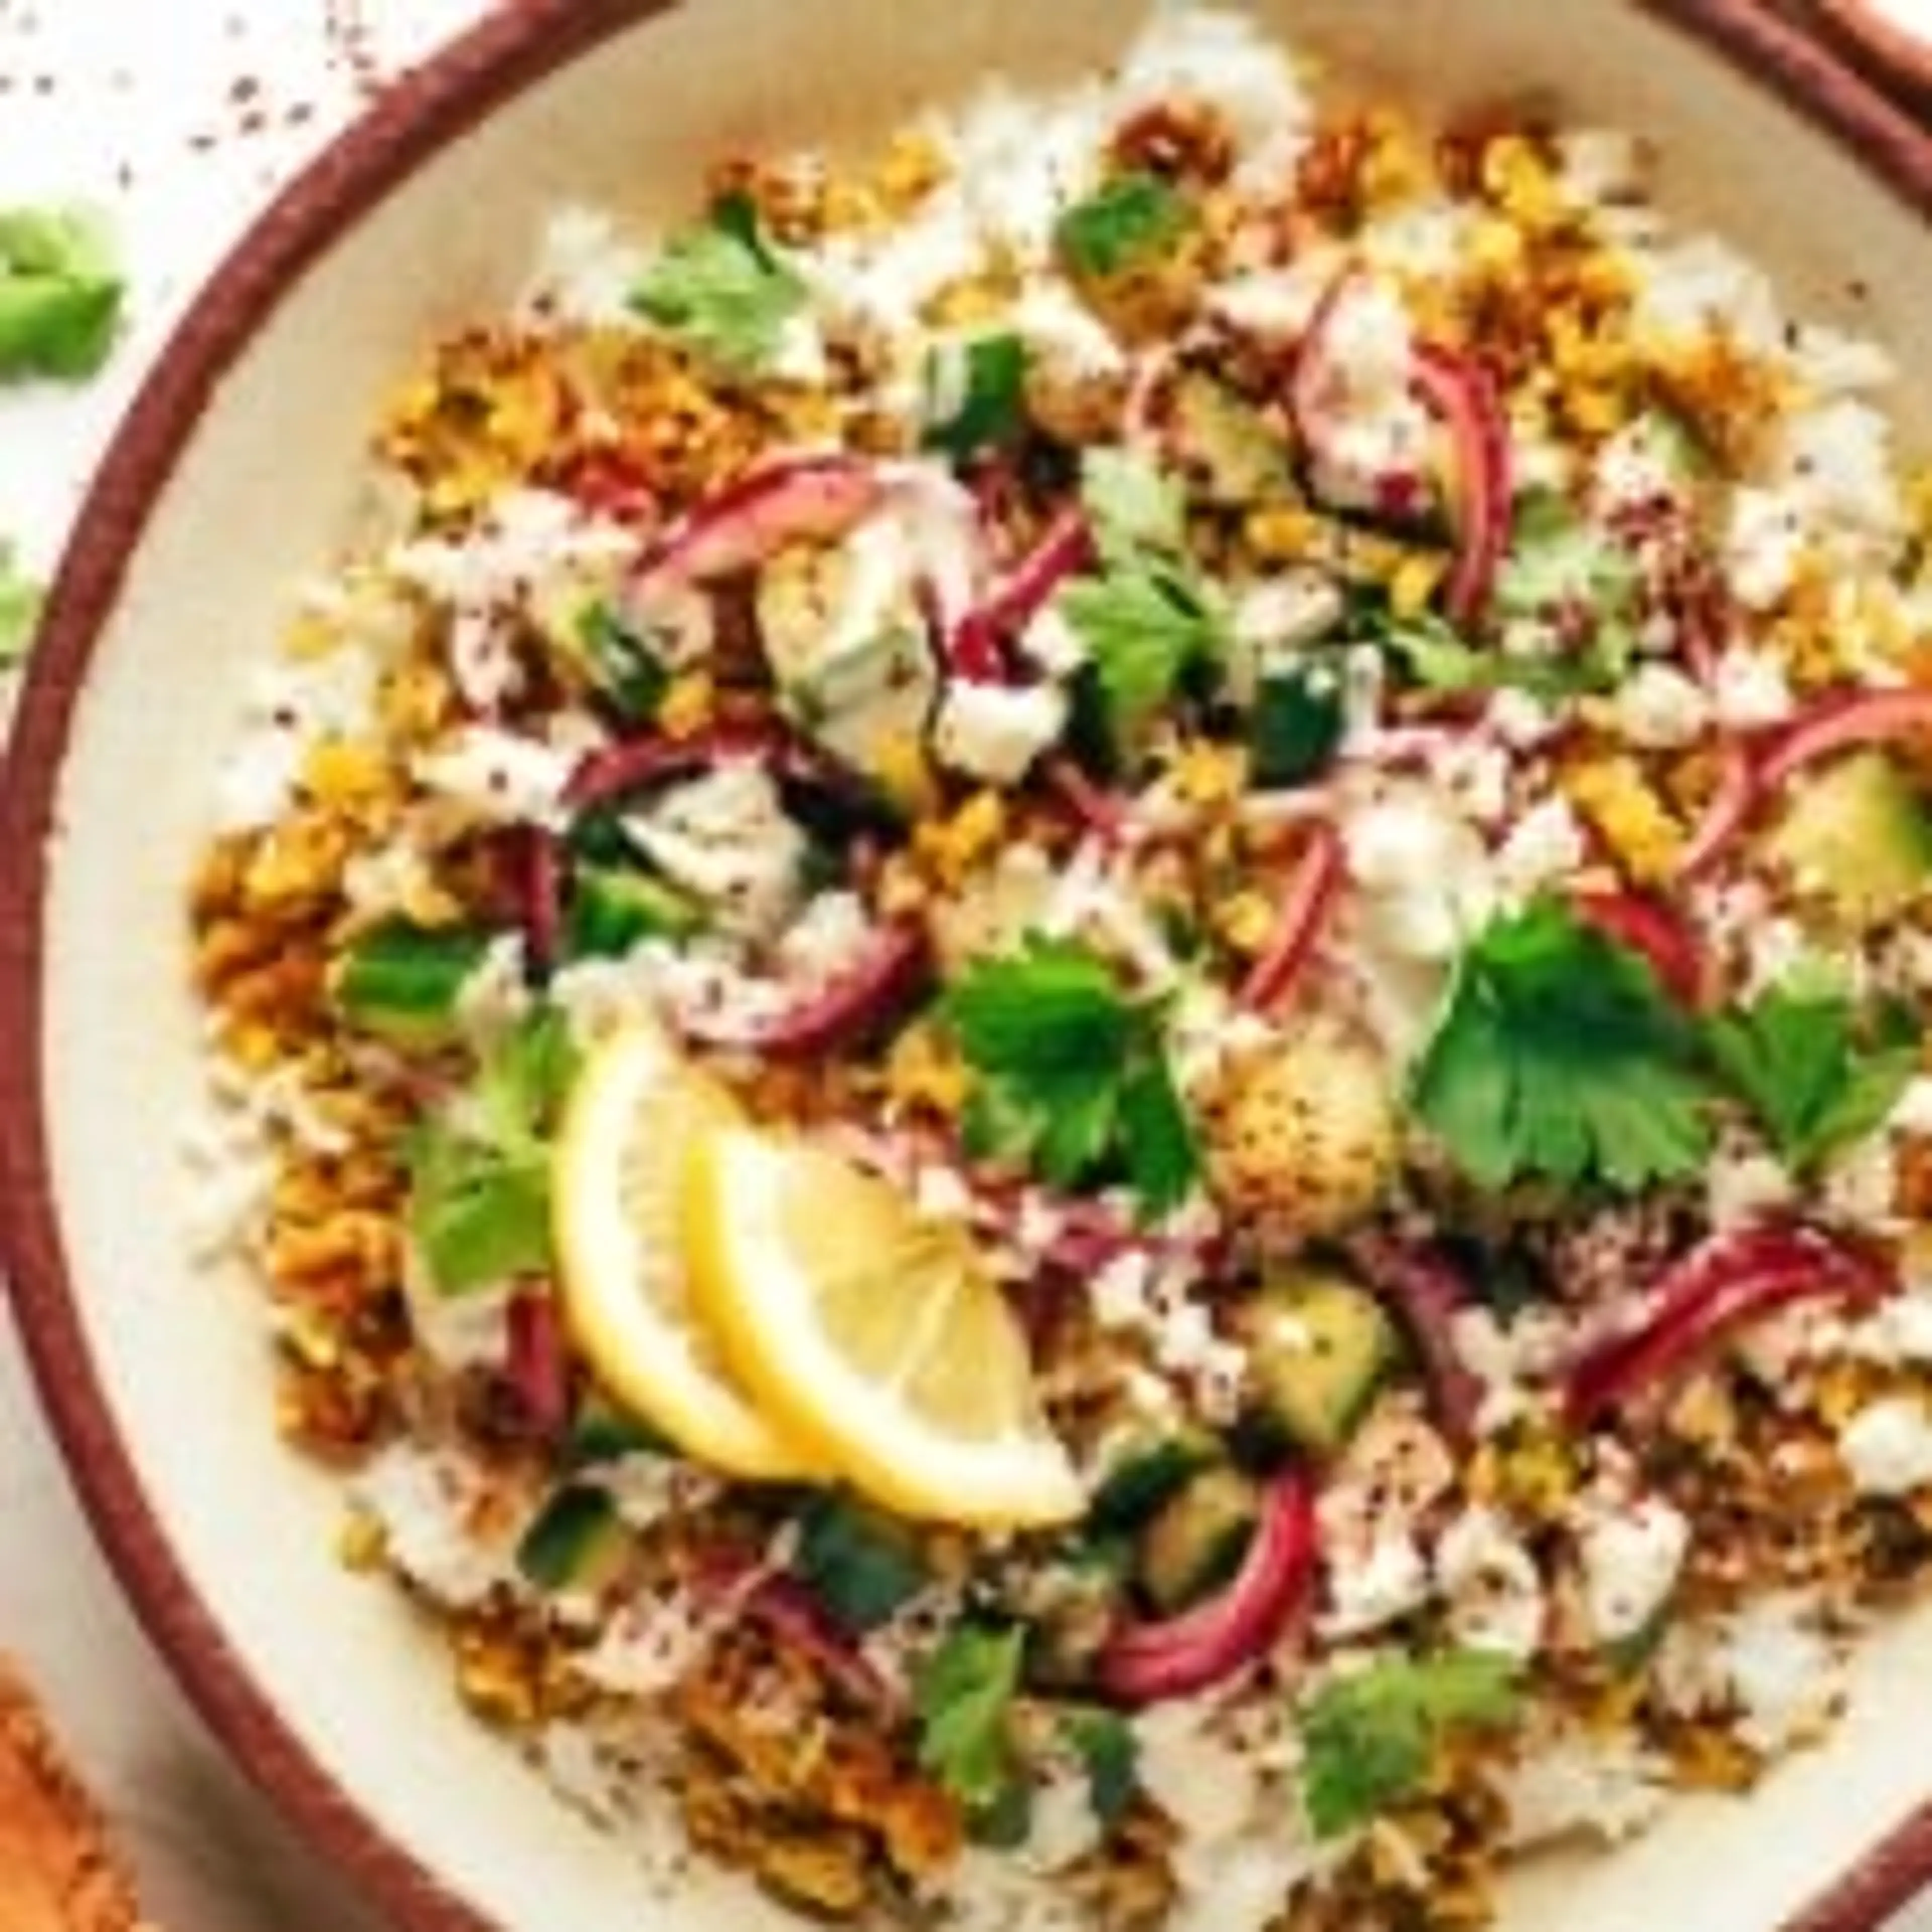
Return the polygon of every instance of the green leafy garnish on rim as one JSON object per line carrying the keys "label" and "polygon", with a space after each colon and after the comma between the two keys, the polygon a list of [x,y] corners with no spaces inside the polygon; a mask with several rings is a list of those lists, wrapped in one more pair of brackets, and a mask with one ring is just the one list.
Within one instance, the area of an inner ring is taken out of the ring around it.
{"label": "green leafy garnish on rim", "polygon": [[1368,1822],[1391,1805],[1416,1794],[1426,1783],[1442,1740],[1458,1730],[1498,1730],[1516,1721],[1523,1696],[1520,1667],[1509,1657],[1476,1650],[1454,1650],[1431,1658],[1392,1659],[1327,1682],[1302,1708],[1303,1795],[1312,1827],[1318,1838],[1334,1838]]}
{"label": "green leafy garnish on rim", "polygon": [[747,196],[724,196],[714,206],[708,223],[673,238],[632,292],[632,305],[683,346],[736,374],[755,374],[770,365],[778,354],[787,326],[803,308],[808,292],[802,280],[772,249],[763,234],[756,209]]}
{"label": "green leafy garnish on rim", "polygon": [[460,1295],[515,1276],[548,1271],[553,1264],[550,1208],[550,1138],[578,1060],[564,1016],[552,1010],[535,1015],[492,1046],[483,1056],[474,1085],[411,1134],[406,1149],[410,1184],[406,1223],[411,1241],[434,1286],[441,1293]]}
{"label": "green leafy garnish on rim", "polygon": [[1886,1120],[1917,1070],[1920,1054],[1909,1016],[1880,1013],[1864,1022],[1849,998],[1829,992],[1810,993],[1789,986],[1770,988],[1750,1004],[1715,1017],[1707,1024],[1706,1038],[1713,1058],[1730,1083],[1746,1101],[1788,1164],[1801,1169],[1875,1130]]}
{"label": "green leafy garnish on rim", "polygon": [[1462,958],[1445,1017],[1425,1051],[1414,1083],[1415,1108],[1459,1166],[1481,1186],[1500,1190],[1531,1176],[1570,1187],[1590,1180],[1624,1193],[1694,1174],[1711,1149],[1713,1084],[1702,1063],[1696,1031],[1664,994],[1648,961],[1584,922],[1564,901],[1546,896],[1487,926]]}
{"label": "green leafy garnish on rim", "polygon": [[17,207],[0,210],[0,380],[44,376],[73,382],[94,374],[106,359],[119,331],[125,286],[106,224],[94,212],[76,208]]}
{"label": "green leafy garnish on rim", "polygon": [[1193,226],[1196,214],[1187,198],[1165,178],[1137,170],[1114,176],[1061,216],[1055,231],[1058,252],[1066,268],[1076,276],[1105,279],[1142,267],[1166,253]]}
{"label": "green leafy garnish on rim", "polygon": [[1079,944],[1034,937],[1019,954],[976,963],[946,996],[944,1013],[976,1078],[964,1122],[972,1152],[1027,1160],[1049,1184],[1070,1189],[1121,1174],[1151,1217],[1168,1211],[1187,1198],[1200,1169],[1196,1142],[1166,1060],[1155,1008],[1130,998],[1106,961]]}

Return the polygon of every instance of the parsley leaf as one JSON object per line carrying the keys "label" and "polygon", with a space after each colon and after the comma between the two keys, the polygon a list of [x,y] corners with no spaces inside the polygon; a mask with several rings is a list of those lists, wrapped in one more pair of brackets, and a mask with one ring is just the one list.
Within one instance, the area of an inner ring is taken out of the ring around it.
{"label": "parsley leaf", "polygon": [[1090,654],[1093,689],[1108,750],[1116,755],[1166,708],[1186,674],[1197,665],[1220,659],[1226,648],[1224,621],[1186,574],[1159,560],[1143,557],[1117,566],[1102,578],[1074,581],[1060,592],[1057,606]]}
{"label": "parsley leaf", "polygon": [[931,418],[922,437],[924,446],[961,460],[982,449],[1012,442],[1025,424],[1025,386],[1030,359],[1027,344],[1022,338],[1010,333],[983,335],[950,348],[934,350],[927,364],[928,412]]}
{"label": "parsley leaf", "polygon": [[814,1496],[800,1514],[795,1564],[799,1574],[836,1618],[852,1630],[868,1630],[886,1620],[925,1585],[928,1574],[914,1542],[901,1527],[836,1492],[824,1492]]}
{"label": "parsley leaf", "polygon": [[1132,562],[1144,549],[1177,555],[1184,550],[1186,500],[1181,484],[1138,452],[1098,446],[1085,451],[1082,462],[1081,496],[1103,556],[1115,562]]}
{"label": "parsley leaf", "polygon": [[1574,655],[1516,652],[1470,644],[1440,617],[1426,613],[1386,624],[1372,639],[1382,650],[1398,658],[1408,677],[1428,690],[1450,693],[1516,689],[1546,700],[1607,692],[1622,681],[1625,664],[1590,650]]}
{"label": "parsley leaf", "polygon": [[74,381],[94,374],[106,359],[119,329],[125,290],[106,226],[98,214],[81,208],[18,207],[0,210],[0,378],[49,377]]}
{"label": "parsley leaf", "polygon": [[1889,1114],[1917,1069],[1919,1052],[1910,1026],[1882,1016],[1870,1044],[1862,1041],[1858,1018],[1849,998],[1828,992],[1809,993],[1786,986],[1771,988],[1750,1004],[1712,1018],[1705,1034],[1714,1060],[1758,1117],[1786,1161],[1800,1169],[1878,1126]]}
{"label": "parsley leaf", "polygon": [[1635,650],[1642,574],[1636,558],[1607,533],[1582,519],[1563,496],[1554,490],[1532,490],[1517,500],[1510,547],[1497,580],[1493,608],[1507,636],[1514,628],[1542,633],[1562,655],[1592,662],[1606,684],[1618,681]]}
{"label": "parsley leaf", "polygon": [[538,1014],[495,1044],[484,1055],[474,1085],[443,1114],[418,1126],[405,1147],[410,1182],[406,1220],[410,1237],[434,1286],[442,1294],[461,1294],[514,1276],[547,1271],[553,1262],[550,1222],[550,1135],[577,1060],[563,1015],[550,1010]]}
{"label": "parsley leaf", "polygon": [[913,1690],[914,1710],[920,1726],[918,1762],[957,1798],[969,1814],[982,1817],[1009,1804],[1020,1781],[1010,1728],[1012,1703],[1018,1689],[1024,1642],[1024,1630],[966,1622],[955,1628],[916,1671]]}
{"label": "parsley leaf", "polygon": [[9,668],[24,660],[38,627],[44,601],[43,589],[20,565],[15,550],[10,543],[0,539],[0,670]]}
{"label": "parsley leaf", "polygon": [[1028,1160],[1051,1185],[1070,1189],[1122,1172],[1150,1216],[1165,1213],[1185,1199],[1199,1171],[1199,1150],[1166,1060],[1154,1010],[1130,1000],[1108,963],[1079,944],[1034,937],[1018,955],[976,963],[946,995],[945,1014],[976,1078],[964,1122],[970,1151]]}
{"label": "parsley leaf", "polygon": [[1519,1712],[1522,1688],[1520,1666],[1504,1655],[1472,1650],[1454,1650],[1425,1659],[1394,1659],[1328,1682],[1304,1706],[1301,1714],[1304,1748],[1303,1792],[1311,1826],[1318,1838],[1331,1838],[1354,1829],[1421,1788],[1429,1776],[1437,1745],[1445,1734],[1459,1729],[1496,1730],[1512,1724]]}
{"label": "parsley leaf", "polygon": [[1481,1186],[1500,1190],[1529,1174],[1572,1186],[1589,1178],[1625,1193],[1696,1173],[1710,1149],[1710,1083],[1697,1060],[1696,1034],[1664,995],[1648,962],[1580,920],[1562,900],[1547,896],[1490,923],[1462,958],[1445,1017],[1425,1050],[1415,1078],[1414,1101],[1421,1119],[1442,1139],[1456,1162]]}
{"label": "parsley leaf", "polygon": [[1194,225],[1194,212],[1186,198],[1165,178],[1138,170],[1115,176],[1061,215],[1054,233],[1060,260],[1075,275],[1106,279],[1143,266],[1169,250]]}
{"label": "parsley leaf", "polygon": [[808,292],[802,278],[772,250],[762,233],[755,208],[746,197],[732,195],[713,207],[710,221],[672,238],[631,294],[632,306],[682,346],[736,374],[756,373],[776,357],[787,325],[804,307]]}

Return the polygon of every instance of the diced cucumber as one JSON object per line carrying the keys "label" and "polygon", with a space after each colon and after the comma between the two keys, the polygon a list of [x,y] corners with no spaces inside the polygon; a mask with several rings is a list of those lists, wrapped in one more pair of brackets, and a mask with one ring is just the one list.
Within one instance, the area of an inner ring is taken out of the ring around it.
{"label": "diced cucumber", "polygon": [[844,766],[876,782],[892,797],[902,788],[909,766],[916,764],[938,689],[930,650],[925,638],[911,626],[895,626],[847,645],[824,657],[782,687],[784,706],[803,731]]}
{"label": "diced cucumber", "polygon": [[1250,725],[1250,740],[1254,782],[1262,787],[1285,787],[1306,784],[1328,767],[1340,744],[1346,730],[1346,709],[1341,678],[1333,665],[1294,664],[1264,670],[1257,685]]}
{"label": "diced cucumber", "polygon": [[1101,1534],[1138,1528],[1196,1474],[1217,1460],[1218,1448],[1202,1433],[1181,1432],[1162,1436],[1132,1447],[1116,1458],[1091,1500],[1087,1520],[1088,1528]]}
{"label": "diced cucumber", "polygon": [[551,1495],[526,1529],[514,1554],[518,1572],[536,1588],[553,1593],[593,1592],[616,1574],[628,1548],[628,1535],[607,1492],[592,1484],[573,1484]]}
{"label": "diced cucumber", "polygon": [[1234,1574],[1251,1538],[1258,1516],[1258,1491],[1250,1479],[1227,1464],[1220,1463],[1196,1473],[1155,1514],[1141,1533],[1137,1549],[1136,1574],[1151,1602],[1163,1613],[1177,1612],[1210,1594]]}
{"label": "diced cucumber", "polygon": [[573,1416],[563,1445],[563,1457],[568,1468],[578,1470],[615,1462],[631,1455],[668,1454],[670,1447],[663,1436],[592,1391],[583,1396]]}
{"label": "diced cucumber", "polygon": [[1292,475],[1287,445],[1255,408],[1224,383],[1201,371],[1189,371],[1180,379],[1174,392],[1172,433],[1180,466],[1188,474],[1202,500],[1216,505],[1241,508],[1289,493]]}
{"label": "diced cucumber", "polygon": [[634,868],[587,866],[578,868],[573,879],[565,925],[566,951],[573,958],[622,957],[642,940],[653,938],[680,939],[691,935],[704,925],[704,910],[692,897],[653,874]]}
{"label": "diced cucumber", "polygon": [[1923,897],[1932,880],[1932,812],[1924,796],[1886,753],[1874,749],[1856,752],[1820,773],[1796,780],[1791,804],[1765,838],[1766,854],[1784,869],[1797,891],[1822,902],[1850,928],[1862,931],[1895,916]]}
{"label": "diced cucumber", "polygon": [[1308,1270],[1270,1282],[1255,1296],[1244,1312],[1244,1326],[1250,1349],[1250,1368],[1264,1421],[1300,1447],[1318,1456],[1332,1456],[1345,1447],[1363,1418],[1396,1352],[1396,1334],[1388,1316],[1370,1292],[1344,1276]]}
{"label": "diced cucumber", "polygon": [[372,928],[356,938],[338,963],[333,976],[334,998],[338,1010],[355,1025],[406,1045],[432,1046],[454,1036],[457,1004],[464,985],[478,966],[488,946],[488,935],[470,928],[429,928],[397,918]]}
{"label": "diced cucumber", "polygon": [[851,1630],[867,1631],[886,1620],[926,1584],[930,1574],[916,1539],[904,1526],[839,1493],[826,1491],[814,1496],[800,1513],[796,1565],[799,1574],[838,1620]]}

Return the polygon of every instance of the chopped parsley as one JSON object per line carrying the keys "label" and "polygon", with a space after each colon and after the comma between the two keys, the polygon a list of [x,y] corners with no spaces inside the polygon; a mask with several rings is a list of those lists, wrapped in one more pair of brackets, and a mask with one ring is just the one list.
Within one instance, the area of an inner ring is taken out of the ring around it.
{"label": "chopped parsley", "polygon": [[1864,1024],[1849,998],[1838,994],[1774,986],[1752,1002],[1712,1018],[1705,1029],[1711,1054],[1729,1082],[1745,1100],[1787,1163],[1801,1169],[1877,1128],[1889,1114],[1918,1068],[1919,1057],[1914,1030],[1905,1016],[1883,1012]]}
{"label": "chopped parsley", "polygon": [[764,236],[755,208],[747,196],[722,197],[713,207],[708,223],[673,238],[632,292],[632,306],[682,346],[734,374],[754,374],[770,366],[779,352],[787,326],[805,306],[808,292],[803,280],[773,250]]}
{"label": "chopped parsley", "polygon": [[126,287],[105,223],[92,211],[74,208],[16,207],[0,210],[0,380],[43,376],[72,381],[93,375],[110,355],[120,328]]}
{"label": "chopped parsley", "polygon": [[1088,698],[1103,747],[1109,756],[1118,756],[1166,709],[1190,671],[1223,659],[1228,647],[1227,622],[1217,598],[1185,558],[1184,500],[1178,483],[1132,452],[1103,449],[1090,452],[1083,468],[1082,496],[1102,559],[1100,574],[1070,583],[1060,593],[1058,608],[1090,653]]}
{"label": "chopped parsley", "polygon": [[1506,651],[1513,641],[1544,648],[1523,652],[1525,656],[1547,654],[1588,669],[1594,682],[1584,688],[1606,688],[1620,680],[1635,651],[1643,576],[1636,560],[1614,537],[1586,520],[1559,492],[1534,490],[1521,496],[1516,506],[1510,547],[1498,578],[1493,605]]}
{"label": "chopped parsley", "polygon": [[1481,1186],[1498,1190],[1532,1175],[1568,1187],[1589,1180],[1625,1193],[1696,1173],[1711,1148],[1708,1105],[1714,1096],[1694,1029],[1666,996],[1647,960],[1582,921],[1562,900],[1548,896],[1490,922],[1462,958],[1445,1016],[1423,1054],[1414,1083],[1415,1108],[1458,1166]]}
{"label": "chopped parsley", "polygon": [[1187,198],[1165,178],[1137,170],[1116,175],[1061,215],[1055,231],[1058,253],[1066,268],[1077,277],[1104,280],[1142,268],[1170,250],[1194,226],[1194,211]]}
{"label": "chopped parsley", "polygon": [[484,1053],[473,1086],[412,1134],[406,1148],[410,1184],[406,1223],[410,1238],[433,1285],[441,1293],[458,1295],[515,1276],[548,1271],[553,1262],[550,1222],[550,1136],[578,1058],[562,1014],[550,1010],[531,1017]]}
{"label": "chopped parsley", "polygon": [[1166,1060],[1156,1008],[1130,998],[1107,962],[1079,944],[1034,937],[1018,955],[978,962],[951,988],[945,1013],[976,1078],[964,1124],[970,1152],[1026,1160],[1050,1185],[1069,1189],[1123,1176],[1150,1218],[1168,1211],[1186,1198],[1199,1173],[1199,1150]]}
{"label": "chopped parsley", "polygon": [[968,1622],[956,1627],[915,1672],[913,1706],[919,1727],[918,1762],[958,1801],[970,1820],[982,1823],[1012,1809],[1016,1792],[1024,1798],[1024,1787],[1011,1734],[1012,1706],[1018,1689],[1025,1640],[1023,1630]]}
{"label": "chopped parsley", "polygon": [[0,670],[8,669],[24,660],[38,627],[44,601],[41,586],[21,567],[13,544],[0,539]]}
{"label": "chopped parsley", "polygon": [[1096,1819],[1103,1830],[1112,1828],[1126,1812],[1138,1786],[1138,1746],[1132,1726],[1119,1712],[1096,1706],[1077,1706],[1067,1709],[1060,1721],[1064,1736],[1080,1760],[1088,1779],[1089,1798]]}
{"label": "chopped parsley", "polygon": [[1318,1838],[1334,1838],[1368,1822],[1387,1808],[1415,1794],[1426,1782],[1441,1740],[1456,1730],[1505,1728],[1517,1718],[1522,1691],[1520,1666],[1509,1657],[1474,1650],[1454,1650],[1422,1659],[1393,1659],[1328,1682],[1302,1708],[1303,1795],[1310,1824]]}
{"label": "chopped parsley", "polygon": [[928,423],[922,440],[926,448],[941,451],[956,460],[1013,442],[1026,424],[1025,387],[1029,363],[1027,344],[1018,335],[1006,333],[983,335],[952,348],[934,350],[927,363]]}
{"label": "chopped parsley", "polygon": [[1441,617],[1426,613],[1397,621],[1391,620],[1374,632],[1372,640],[1386,654],[1396,658],[1408,679],[1427,690],[1451,694],[1515,689],[1547,700],[1608,692],[1622,680],[1624,662],[1590,650],[1579,653],[1514,652],[1472,644]]}
{"label": "chopped parsley", "polygon": [[332,994],[338,1012],[355,1024],[404,1044],[438,1044],[452,1035],[462,989],[485,955],[488,935],[470,928],[428,928],[400,917],[379,922],[359,934],[346,950],[332,977]]}

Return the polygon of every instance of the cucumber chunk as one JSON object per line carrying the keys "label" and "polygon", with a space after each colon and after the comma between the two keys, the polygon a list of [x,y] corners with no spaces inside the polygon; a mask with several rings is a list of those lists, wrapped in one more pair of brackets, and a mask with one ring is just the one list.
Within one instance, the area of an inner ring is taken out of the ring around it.
{"label": "cucumber chunk", "polygon": [[1211,1594],[1234,1574],[1252,1537],[1260,1513],[1256,1484],[1230,1466],[1219,1463],[1192,1476],[1149,1522],[1139,1538],[1136,1564],[1137,1576],[1154,1605],[1164,1614],[1177,1612]]}
{"label": "cucumber chunk", "polygon": [[1272,1281],[1258,1293],[1245,1312],[1244,1323],[1262,1420],[1294,1444],[1317,1456],[1331,1457],[1344,1448],[1363,1419],[1396,1351],[1396,1334],[1386,1312],[1366,1288],[1342,1275],[1306,1272]]}
{"label": "cucumber chunk", "polygon": [[404,1045],[431,1046],[454,1036],[456,1008],[463,986],[480,962],[488,945],[488,935],[469,928],[428,928],[398,918],[373,927],[355,939],[338,963],[332,978],[336,1007],[351,1024]]}

